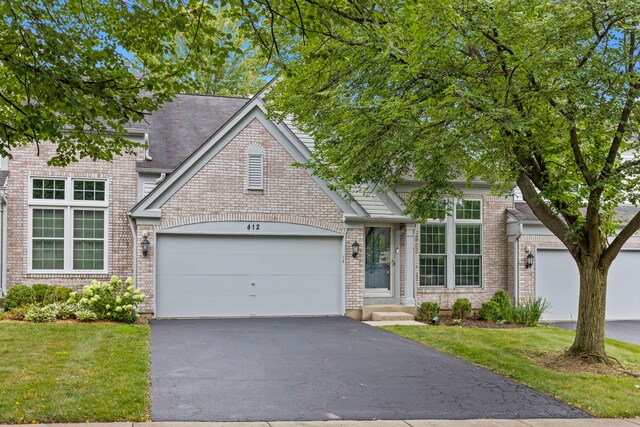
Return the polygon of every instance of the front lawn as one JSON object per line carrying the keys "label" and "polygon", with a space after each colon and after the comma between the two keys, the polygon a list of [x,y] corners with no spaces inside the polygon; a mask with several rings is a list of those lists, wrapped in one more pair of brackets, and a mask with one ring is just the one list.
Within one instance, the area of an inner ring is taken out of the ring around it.
{"label": "front lawn", "polygon": [[140,421],[149,419],[149,327],[145,326],[108,323],[82,324],[76,323],[37,324],[0,322],[0,423],[115,421]]}
{"label": "front lawn", "polygon": [[[494,371],[502,375],[558,398],[599,417],[640,417],[640,379],[625,375],[613,368],[606,369],[604,374],[586,373],[593,369],[588,366],[563,366],[564,359],[558,357],[573,341],[574,332],[547,326],[528,328],[502,329],[467,328],[436,326],[389,326],[384,329]],[[630,371],[640,372],[640,346],[607,339],[607,351],[609,355],[615,357]]]}

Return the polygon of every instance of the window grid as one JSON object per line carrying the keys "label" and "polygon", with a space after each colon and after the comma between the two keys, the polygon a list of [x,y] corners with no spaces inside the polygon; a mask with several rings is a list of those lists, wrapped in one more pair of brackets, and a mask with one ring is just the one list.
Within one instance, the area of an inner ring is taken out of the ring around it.
{"label": "window grid", "polygon": [[461,287],[476,287],[481,285],[481,256],[456,256],[455,264],[456,286]]}
{"label": "window grid", "polygon": [[419,286],[440,286],[442,287],[446,285],[446,224],[426,224],[421,226],[420,230],[421,234],[420,243],[419,276]]}
{"label": "window grid", "polygon": [[65,179],[49,179],[41,178],[32,180],[32,198],[40,200],[65,200]]}
{"label": "window grid", "polygon": [[33,238],[32,245],[32,268],[42,270],[64,269],[64,209],[34,209],[33,213],[32,234]]}
{"label": "window grid", "polygon": [[456,220],[481,220],[481,200],[461,200],[456,203],[455,216]]}
{"label": "window grid", "polygon": [[73,199],[77,201],[105,201],[105,181],[93,180],[73,180],[73,185],[74,189],[73,194]]}

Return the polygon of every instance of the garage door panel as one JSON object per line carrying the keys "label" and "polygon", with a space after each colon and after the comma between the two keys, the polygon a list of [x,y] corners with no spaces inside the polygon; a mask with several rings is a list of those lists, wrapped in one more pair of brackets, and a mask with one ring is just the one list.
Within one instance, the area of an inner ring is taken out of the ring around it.
{"label": "garage door panel", "polygon": [[[576,320],[578,311],[579,285],[579,273],[575,262],[568,252],[564,250],[551,250],[539,249],[536,255],[536,296],[545,298],[552,305],[544,316],[544,320]],[[622,251],[615,260],[609,272],[608,281],[606,316],[607,320],[617,320],[640,319],[640,251]]]}
{"label": "garage door panel", "polygon": [[160,235],[158,239],[158,252],[156,286],[156,316],[161,317],[190,317],[312,315],[342,314],[342,239],[337,237],[227,236],[204,236]]}

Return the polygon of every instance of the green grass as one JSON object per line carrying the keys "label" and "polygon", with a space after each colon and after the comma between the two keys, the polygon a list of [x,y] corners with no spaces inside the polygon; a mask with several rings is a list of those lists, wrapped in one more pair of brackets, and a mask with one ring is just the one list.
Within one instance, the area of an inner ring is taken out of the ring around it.
{"label": "green grass", "polygon": [[107,323],[83,324],[35,324],[2,322],[0,326],[0,423],[115,421],[140,421],[149,419],[149,326],[142,326]]}
{"label": "green grass", "polygon": [[[495,329],[417,326],[391,326],[384,329],[494,371],[504,376],[548,394],[600,417],[640,417],[640,379],[629,376],[616,376],[585,374],[573,374],[549,370],[534,363],[526,356],[529,352],[559,355],[571,345],[575,333],[553,327],[516,328],[512,329]],[[640,372],[640,346],[607,339],[606,348],[609,355],[615,357],[628,369],[635,372]]]}

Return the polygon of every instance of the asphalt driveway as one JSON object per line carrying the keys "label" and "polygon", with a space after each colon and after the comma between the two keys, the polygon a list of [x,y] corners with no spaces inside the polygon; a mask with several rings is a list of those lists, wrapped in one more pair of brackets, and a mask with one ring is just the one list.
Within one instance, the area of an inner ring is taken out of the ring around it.
{"label": "asphalt driveway", "polygon": [[[605,325],[605,333],[606,337],[633,344],[640,345],[640,320],[632,320],[628,321],[607,321]],[[576,327],[576,322],[554,322],[554,325],[561,328],[575,331]]]}
{"label": "asphalt driveway", "polygon": [[585,413],[529,388],[515,383],[488,371],[390,333],[348,318],[266,318],[261,319],[187,320],[157,320],[152,322],[151,369],[151,414],[154,421],[273,421],[278,420],[385,419],[549,418],[569,418],[588,417]]}

